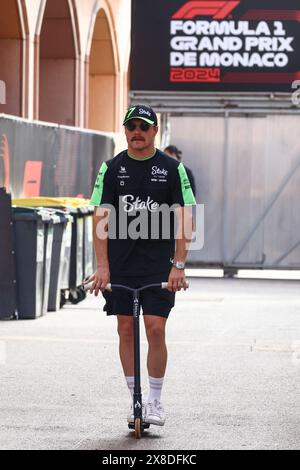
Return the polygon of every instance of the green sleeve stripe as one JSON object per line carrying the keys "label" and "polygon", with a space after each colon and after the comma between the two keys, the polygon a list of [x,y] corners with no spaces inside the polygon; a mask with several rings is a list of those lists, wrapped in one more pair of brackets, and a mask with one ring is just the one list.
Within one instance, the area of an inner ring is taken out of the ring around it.
{"label": "green sleeve stripe", "polygon": [[104,185],[104,178],[108,168],[107,164],[104,161],[99,171],[99,173],[96,180],[93,193],[90,202],[91,205],[96,206],[100,206],[102,200]]}
{"label": "green sleeve stripe", "polygon": [[179,164],[178,169],[181,185],[182,193],[184,204],[185,206],[189,206],[196,205],[196,201],[192,190],[190,182],[185,169],[182,163]]}

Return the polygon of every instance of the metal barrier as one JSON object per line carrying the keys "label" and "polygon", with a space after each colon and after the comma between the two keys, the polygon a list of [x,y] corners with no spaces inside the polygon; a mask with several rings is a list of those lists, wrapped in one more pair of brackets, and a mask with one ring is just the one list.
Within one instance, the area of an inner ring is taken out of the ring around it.
{"label": "metal barrier", "polygon": [[170,140],[183,151],[183,162],[192,169],[196,182],[198,203],[205,204],[205,237],[204,248],[200,251],[191,251],[189,260],[196,265],[230,268],[300,269],[300,217],[299,204],[300,170],[300,146],[299,135],[300,115],[295,113],[259,114],[234,114],[228,111],[224,114],[196,116],[171,116],[170,121]]}
{"label": "metal barrier", "polygon": [[111,135],[103,133],[39,122],[34,122],[19,118],[0,115],[0,187],[4,186],[12,193],[13,197],[59,196],[90,197],[95,180],[102,162],[113,157],[114,153],[114,141]]}

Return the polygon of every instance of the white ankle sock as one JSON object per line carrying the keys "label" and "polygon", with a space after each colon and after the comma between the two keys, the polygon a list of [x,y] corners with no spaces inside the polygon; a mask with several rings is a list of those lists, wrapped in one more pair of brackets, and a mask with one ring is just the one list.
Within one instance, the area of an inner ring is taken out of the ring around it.
{"label": "white ankle sock", "polygon": [[134,377],[132,376],[127,376],[125,377],[127,384],[128,388],[132,398],[133,398],[134,388]]}
{"label": "white ankle sock", "polygon": [[160,401],[162,390],[163,385],[164,377],[160,378],[156,378],[149,376],[149,383],[150,389],[148,399],[148,403],[151,402],[152,402],[156,399]]}

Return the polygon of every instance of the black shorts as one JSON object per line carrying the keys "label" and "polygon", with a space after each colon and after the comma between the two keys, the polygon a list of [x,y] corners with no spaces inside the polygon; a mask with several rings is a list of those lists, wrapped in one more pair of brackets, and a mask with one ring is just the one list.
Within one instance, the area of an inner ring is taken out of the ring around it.
{"label": "black shorts", "polygon": [[[141,292],[140,295],[140,299],[143,315],[153,315],[168,318],[169,314],[175,303],[175,294],[165,289],[163,289],[159,288],[151,288]],[[114,289],[113,292],[106,291],[102,293],[106,301],[106,303],[103,309],[109,315],[118,315],[133,316],[133,296],[131,292],[128,292],[122,289]],[[111,284],[119,284],[134,288],[142,287],[149,284],[165,282],[168,280],[169,272],[165,275],[157,275],[142,277],[117,277],[111,279]]]}

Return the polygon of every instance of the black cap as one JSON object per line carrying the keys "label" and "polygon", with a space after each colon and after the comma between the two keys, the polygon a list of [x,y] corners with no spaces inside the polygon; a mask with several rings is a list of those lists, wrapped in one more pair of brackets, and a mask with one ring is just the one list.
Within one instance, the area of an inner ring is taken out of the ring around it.
{"label": "black cap", "polygon": [[156,113],[154,112],[152,108],[144,105],[137,105],[129,108],[126,113],[123,124],[124,126],[129,120],[136,119],[140,119],[145,121],[146,122],[151,125],[157,126],[158,122]]}
{"label": "black cap", "polygon": [[169,145],[169,146],[164,149],[164,150],[173,154],[175,154],[178,159],[181,159],[182,152],[175,146],[173,145]]}

